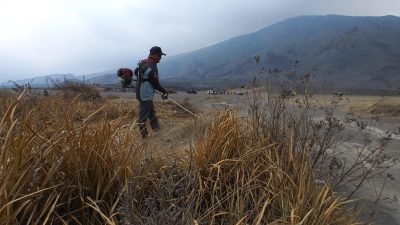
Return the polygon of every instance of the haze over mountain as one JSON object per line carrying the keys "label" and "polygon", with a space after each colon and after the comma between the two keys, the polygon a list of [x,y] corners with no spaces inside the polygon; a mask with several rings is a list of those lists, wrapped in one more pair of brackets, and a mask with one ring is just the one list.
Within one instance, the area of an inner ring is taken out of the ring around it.
{"label": "haze over mountain", "polygon": [[89,84],[117,85],[118,83],[115,73],[116,69],[111,69],[105,71],[83,75],[78,76],[70,73],[64,74],[52,74],[31,78],[19,80],[5,82],[0,85],[3,86],[14,86],[13,81],[19,85],[25,85],[29,83],[32,87],[37,87],[39,88],[52,86],[54,84],[59,84],[65,81],[80,83],[85,82]]}
{"label": "haze over mountain", "polygon": [[[27,79],[19,80],[17,80],[13,81],[19,85],[25,85],[29,84],[34,87],[45,87],[50,86],[54,83],[60,83],[64,81],[65,80],[79,82],[79,80],[82,80],[82,77],[78,77],[70,73],[66,73],[68,74],[51,74],[43,76],[35,77]],[[12,86],[14,85],[12,81],[11,80],[3,83],[0,85],[5,86]]]}
{"label": "haze over mountain", "polygon": [[[190,84],[195,87],[208,86],[212,85],[217,86],[236,85],[253,79],[255,73],[263,70],[278,69],[287,74],[289,78],[294,80],[304,73],[312,73],[322,87],[368,90],[384,89],[393,84],[400,84],[400,18],[395,16],[373,17],[354,17],[330,15],[328,16],[303,16],[289,19],[265,28],[253,33],[240,36],[206,48],[184,54],[166,58],[160,65],[162,76],[175,77],[174,82]],[[257,53],[262,57],[257,67],[253,58]],[[294,71],[292,61],[300,61]]]}
{"label": "haze over mountain", "polygon": [[[381,90],[400,83],[400,18],[395,16],[373,17],[357,17],[330,15],[328,16],[303,16],[289,19],[265,28],[253,33],[240,36],[202,49],[187,53],[163,58],[159,65],[160,77],[166,85],[174,86],[202,88],[236,86],[245,84],[252,80],[256,73],[264,72],[256,76],[261,78],[267,76],[270,70],[276,69],[281,71],[286,80],[291,81],[297,80],[302,74],[309,73],[315,76],[316,82],[323,88],[361,90],[359,91]],[[86,75],[88,82],[106,84],[117,84],[116,68],[100,73]],[[258,54],[261,58],[257,66],[253,57]],[[294,61],[299,61],[296,67],[292,66]]]}

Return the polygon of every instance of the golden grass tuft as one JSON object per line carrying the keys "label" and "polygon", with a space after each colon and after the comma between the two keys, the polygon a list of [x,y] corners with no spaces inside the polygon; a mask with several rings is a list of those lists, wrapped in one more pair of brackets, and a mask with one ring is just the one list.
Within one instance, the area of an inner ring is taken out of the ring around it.
{"label": "golden grass tuft", "polygon": [[[295,151],[293,144],[286,144],[286,140],[282,138],[282,143],[278,143],[266,136],[255,135],[250,123],[244,119],[240,119],[230,110],[217,118],[206,136],[198,141],[196,152],[196,168],[198,168],[198,178],[196,210],[199,214],[197,220],[205,224],[267,224],[271,223],[280,224],[356,224],[354,213],[348,213],[344,206],[345,202],[338,197],[334,196],[329,186],[320,186],[315,182],[306,152]],[[288,138],[293,140],[293,136]]]}
{"label": "golden grass tuft", "polygon": [[[298,133],[289,129],[284,132],[289,135],[278,137],[276,132],[268,133],[253,121],[238,117],[232,109],[221,113],[207,129],[198,129],[194,145],[184,151],[160,149],[157,137],[144,141],[139,140],[133,110],[135,106],[131,104],[121,104],[122,99],[113,99],[103,102],[92,102],[81,99],[61,99],[56,96],[36,99],[36,105],[23,104],[28,96],[24,93],[19,96],[2,96],[0,101],[9,105],[1,110],[0,133],[0,224],[292,224],[356,224],[356,214],[346,208],[346,202],[335,195],[328,184],[322,186],[315,183],[307,149],[295,147]],[[168,119],[177,109],[166,103],[156,103],[165,107],[160,113],[161,118]],[[181,121],[191,120],[191,117],[180,117]]]}
{"label": "golden grass tuft", "polygon": [[[95,224],[102,223],[103,219],[91,206],[96,205],[111,221],[115,221],[115,209],[118,203],[121,191],[125,188],[131,171],[137,162],[136,157],[140,158],[141,148],[135,146],[136,135],[126,131],[123,117],[114,121],[98,120],[95,124],[82,121],[77,122],[73,117],[75,107],[81,103],[62,101],[54,99],[44,99],[35,108],[27,108],[20,104],[25,95],[21,95],[4,113],[0,125],[0,132],[1,136],[0,173],[1,184],[0,189],[0,214],[2,224],[69,224],[73,222],[80,224]],[[85,111],[87,118],[93,115]],[[17,111],[19,116],[14,116]]]}

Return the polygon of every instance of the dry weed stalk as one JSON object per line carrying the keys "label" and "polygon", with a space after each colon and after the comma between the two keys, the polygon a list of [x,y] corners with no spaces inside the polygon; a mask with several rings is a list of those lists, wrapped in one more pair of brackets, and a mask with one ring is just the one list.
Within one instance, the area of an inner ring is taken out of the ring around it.
{"label": "dry weed stalk", "polygon": [[232,111],[228,111],[216,120],[206,137],[199,140],[196,158],[199,180],[197,184],[198,193],[195,211],[199,214],[197,220],[204,224],[267,224],[271,223],[290,224],[356,224],[354,214],[342,214],[348,210],[343,206],[346,202],[335,196],[328,185],[319,186],[315,181],[306,149],[298,149],[295,130],[288,132],[288,136],[278,139],[269,133],[262,133],[262,129],[255,129],[255,125],[260,126],[258,119],[256,124],[236,117]]}
{"label": "dry weed stalk", "polygon": [[[262,96],[255,79],[253,83],[253,92],[250,99],[252,103],[249,113],[255,128],[275,139],[286,138],[293,135],[296,149],[308,152],[309,159],[317,180],[321,183],[330,183],[335,191],[344,191],[348,194],[345,198],[349,199],[360,190],[366,182],[376,178],[394,179],[392,175],[387,173],[389,169],[398,163],[398,159],[394,157],[385,151],[385,146],[390,143],[392,135],[397,135],[396,131],[388,131],[377,141],[371,141],[371,133],[368,129],[372,121],[380,119],[375,117],[369,121],[362,117],[357,117],[351,112],[341,118],[335,111],[345,98],[341,92],[334,93],[330,102],[324,105],[318,104],[309,90],[315,82],[313,74],[307,73],[302,76],[298,76],[299,80],[290,83],[291,76],[297,74],[297,67],[287,72],[278,71],[269,74],[266,84],[267,96]],[[364,140],[357,145],[348,146],[348,143],[359,139]],[[316,120],[315,117],[321,115],[325,118]],[[350,134],[348,130],[357,130]],[[382,189],[376,191],[382,193]]]}
{"label": "dry weed stalk", "polygon": [[[126,188],[132,169],[141,157],[141,147],[135,147],[135,135],[123,130],[123,117],[114,121],[96,120],[96,126],[92,123],[74,122],[73,115],[76,103],[67,101],[63,102],[46,99],[33,108],[28,108],[21,104],[25,95],[23,93],[17,100],[13,102],[3,114],[0,124],[1,145],[0,162],[0,212],[1,224],[97,224],[105,222],[104,216],[107,216],[107,221],[117,221],[116,208],[120,200],[121,194]],[[91,116],[91,112],[86,112],[87,116]]]}
{"label": "dry weed stalk", "polygon": [[[308,127],[290,120],[291,115],[281,114],[285,110],[279,102],[270,105],[275,113],[270,118],[259,111],[249,120],[237,117],[232,109],[222,113],[204,133],[197,134],[199,138],[187,155],[173,153],[167,154],[152,148],[156,145],[136,142],[137,135],[130,131],[125,116],[112,117],[96,116],[106,109],[101,104],[96,107],[78,99],[66,100],[62,104],[54,99],[38,100],[37,106],[30,108],[19,105],[25,96],[21,95],[7,110],[3,111],[0,126],[0,216],[4,224],[233,224],[356,224],[355,213],[345,208],[346,201],[334,195],[329,184],[320,185],[315,180],[309,142],[302,136]],[[82,114],[77,118],[75,112],[80,109]],[[252,110],[261,110],[261,106]]]}

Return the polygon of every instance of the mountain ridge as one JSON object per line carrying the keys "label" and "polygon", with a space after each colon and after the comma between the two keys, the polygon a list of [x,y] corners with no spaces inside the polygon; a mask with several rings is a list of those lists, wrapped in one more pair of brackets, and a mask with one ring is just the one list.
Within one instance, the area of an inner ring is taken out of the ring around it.
{"label": "mountain ridge", "polygon": [[[239,36],[191,53],[166,60],[161,67],[168,77],[175,73],[182,80],[190,80],[205,84],[209,76],[219,83],[223,83],[223,78],[238,79],[245,77],[247,81],[252,80],[252,75],[255,71],[255,64],[251,57],[257,54],[261,55],[261,66],[267,68],[279,68],[283,71],[290,69],[290,61],[297,60],[301,62],[297,69],[297,77],[302,73],[315,73],[317,78],[326,85],[337,88],[354,88],[361,82],[365,90],[365,85],[370,89],[384,89],[389,80],[399,81],[400,69],[397,65],[400,60],[400,32],[400,18],[395,16],[371,17],[359,17],[332,15],[326,16],[302,16],[288,19],[261,29],[256,32]],[[347,77],[353,77],[354,81],[348,81]],[[207,70],[203,69],[202,65],[208,65]],[[372,79],[380,82],[371,84]]]}
{"label": "mountain ridge", "polygon": [[[169,86],[202,88],[236,86],[245,84],[252,80],[255,74],[277,68],[284,73],[288,81],[297,79],[303,74],[312,72],[320,85],[332,88],[355,89],[385,89],[389,85],[400,82],[400,17],[389,15],[380,17],[366,16],[349,16],[333,15],[319,16],[310,15],[290,18],[260,29],[255,32],[240,35],[201,49],[163,58],[159,66],[160,75],[162,82]],[[93,74],[89,82],[105,84],[118,84],[115,73],[117,69]],[[253,58],[257,54],[262,58],[257,66]],[[300,62],[294,71],[291,62],[295,60]]]}

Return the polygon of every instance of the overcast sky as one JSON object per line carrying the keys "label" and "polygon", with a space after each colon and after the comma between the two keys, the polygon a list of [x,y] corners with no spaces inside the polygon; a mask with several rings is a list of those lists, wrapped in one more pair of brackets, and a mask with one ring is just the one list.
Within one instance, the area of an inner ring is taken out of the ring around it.
{"label": "overcast sky", "polygon": [[366,16],[400,15],[400,0],[239,0],[200,0],[196,1],[186,0],[25,0],[0,0],[0,82],[57,73],[70,73],[81,75],[119,67],[133,67],[139,59],[147,56],[149,48],[154,45],[160,45],[167,56],[191,51],[211,45],[242,34],[254,32],[262,28],[290,17],[302,15],[323,15],[332,14]]}

